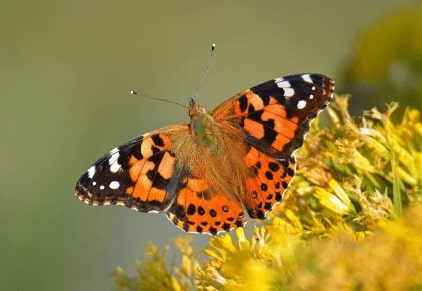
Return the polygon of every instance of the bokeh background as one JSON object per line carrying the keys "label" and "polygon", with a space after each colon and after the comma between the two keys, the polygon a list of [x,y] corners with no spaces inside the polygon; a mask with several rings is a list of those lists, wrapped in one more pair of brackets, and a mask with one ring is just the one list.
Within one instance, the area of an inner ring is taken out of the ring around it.
{"label": "bokeh background", "polygon": [[[398,10],[405,15],[420,8],[420,1],[391,0],[377,1],[283,1],[277,0],[259,1],[243,0],[221,1],[64,1],[60,0],[20,1],[2,0],[0,13],[0,290],[111,290],[113,281],[110,274],[116,266],[121,266],[130,274],[135,274],[134,259],[140,257],[149,240],[162,246],[178,235],[187,235],[172,225],[164,215],[140,214],[122,207],[89,207],[74,197],[73,190],[77,179],[98,157],[131,138],[165,125],[189,121],[185,109],[175,105],[130,95],[129,90],[136,89],[150,95],[186,104],[193,95],[204,70],[212,42],[217,44],[210,72],[200,92],[200,101],[210,109],[237,92],[272,78],[294,73],[319,72],[338,80],[337,93],[357,92],[351,104],[357,110],[368,109],[378,101],[384,104],[393,95],[382,91],[375,101],[364,97],[364,93],[377,90],[357,90],[374,79],[352,80],[360,70],[351,69],[363,36]],[[409,73],[416,78],[412,83],[417,89],[421,50],[399,62],[397,77],[402,80]],[[380,38],[365,38],[364,52],[379,47],[366,59],[377,60],[389,42],[390,29],[386,29]],[[199,248],[207,243],[209,236],[194,235],[194,242]],[[414,95],[408,100],[412,106],[420,106],[420,100]],[[375,85],[384,84],[387,75],[378,76]],[[409,39],[421,36],[416,29]],[[405,66],[409,61],[415,66]]]}

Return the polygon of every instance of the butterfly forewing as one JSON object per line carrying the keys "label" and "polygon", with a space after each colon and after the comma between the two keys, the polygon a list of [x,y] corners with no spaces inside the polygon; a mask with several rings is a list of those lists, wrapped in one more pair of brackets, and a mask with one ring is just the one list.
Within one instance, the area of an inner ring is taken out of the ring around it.
{"label": "butterfly forewing", "polygon": [[312,121],[317,115],[332,99],[334,88],[334,81],[320,74],[302,74],[300,75],[293,75],[275,79],[261,84],[239,93],[216,108],[212,114],[218,119],[230,119],[237,120],[246,133],[246,142],[254,145],[266,153],[279,157],[289,157],[302,143]]}
{"label": "butterfly forewing", "polygon": [[178,178],[175,174],[176,158],[170,150],[172,143],[171,137],[188,135],[188,125],[176,125],[171,128],[164,128],[137,138],[111,151],[100,159],[81,177],[76,186],[76,195],[82,200],[88,204],[94,205],[115,204],[123,205],[142,212],[161,211],[167,208],[174,199],[177,186]]}

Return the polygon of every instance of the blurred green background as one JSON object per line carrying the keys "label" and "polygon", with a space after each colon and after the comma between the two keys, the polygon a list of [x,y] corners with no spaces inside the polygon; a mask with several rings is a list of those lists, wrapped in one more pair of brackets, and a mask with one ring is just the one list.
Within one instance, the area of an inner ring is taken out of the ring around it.
{"label": "blurred green background", "polygon": [[[184,1],[7,1],[2,1],[0,13],[0,117],[1,121],[0,172],[0,290],[110,290],[113,280],[110,274],[116,266],[122,266],[129,274],[134,268],[133,262],[150,240],[162,246],[173,237],[184,233],[172,225],[164,215],[140,214],[122,207],[92,207],[82,204],[73,194],[74,185],[81,174],[101,155],[133,137],[171,123],[188,122],[187,110],[175,105],[131,96],[128,91],[136,89],[148,94],[186,104],[193,94],[205,67],[211,43],[217,44],[210,72],[200,92],[201,102],[210,109],[237,92],[272,78],[299,72],[319,72],[335,78],[342,78],[338,93],[347,93],[343,77],[345,69],[353,53],[353,44],[366,28],[394,10],[413,5],[415,1],[327,1],[252,1],[248,0]],[[194,235],[195,245],[202,246],[209,240],[208,236]]]}

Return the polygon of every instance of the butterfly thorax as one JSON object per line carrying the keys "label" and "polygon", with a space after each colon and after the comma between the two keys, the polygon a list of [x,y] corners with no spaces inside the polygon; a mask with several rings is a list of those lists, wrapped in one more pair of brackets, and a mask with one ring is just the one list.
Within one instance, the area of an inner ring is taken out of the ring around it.
{"label": "butterfly thorax", "polygon": [[211,115],[206,112],[205,108],[198,104],[192,99],[190,103],[189,114],[191,119],[189,127],[190,129],[190,133],[195,136],[197,140],[202,147],[206,149],[212,154],[217,154],[220,147],[221,141],[221,133],[220,129],[215,120]]}

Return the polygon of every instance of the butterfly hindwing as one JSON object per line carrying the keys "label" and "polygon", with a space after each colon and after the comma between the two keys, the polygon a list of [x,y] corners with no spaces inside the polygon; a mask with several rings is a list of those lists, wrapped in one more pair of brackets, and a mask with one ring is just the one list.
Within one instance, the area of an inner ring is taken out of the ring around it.
{"label": "butterfly hindwing", "polygon": [[246,191],[243,203],[250,217],[253,218],[264,219],[267,212],[271,210],[274,205],[282,200],[283,195],[295,173],[295,161],[294,156],[283,159],[276,159],[259,151],[256,147],[251,146],[245,158],[245,162],[249,165],[250,173],[246,183]]}
{"label": "butterfly hindwing", "polygon": [[185,173],[181,177],[175,201],[167,211],[167,215],[172,222],[184,230],[189,232],[208,233],[214,235],[222,231],[228,231],[236,227],[242,226],[246,222],[246,218],[243,212],[243,208],[239,202],[224,193],[212,190],[207,181],[202,177],[194,177],[187,173],[188,169],[184,169]]}

